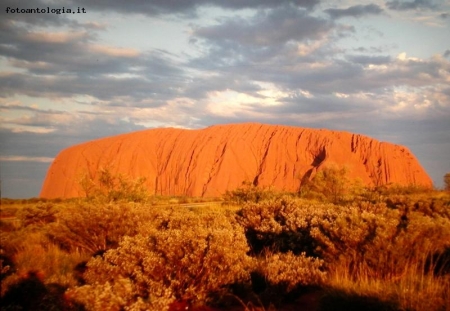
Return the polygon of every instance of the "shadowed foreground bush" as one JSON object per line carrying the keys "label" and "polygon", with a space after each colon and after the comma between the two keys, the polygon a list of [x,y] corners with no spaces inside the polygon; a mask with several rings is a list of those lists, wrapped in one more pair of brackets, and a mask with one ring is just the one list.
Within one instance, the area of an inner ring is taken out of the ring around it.
{"label": "shadowed foreground bush", "polygon": [[252,261],[247,255],[248,247],[242,229],[233,221],[219,213],[200,215],[187,211],[181,212],[172,210],[160,215],[153,227],[145,227],[136,237],[127,237],[119,244],[118,248],[107,251],[103,256],[94,258],[88,262],[84,277],[87,284],[69,291],[70,296],[85,304],[88,310],[120,310],[125,307],[129,310],[165,310],[174,301],[186,301],[194,303],[206,303],[210,294],[224,290],[227,285],[248,280]]}
{"label": "shadowed foreground bush", "polygon": [[[357,202],[349,206],[343,206],[328,204],[312,204],[306,201],[284,197],[276,200],[246,204],[239,213],[239,221],[245,229],[252,252],[257,256],[267,252],[286,254],[306,254],[310,258],[316,257],[323,260],[325,269],[328,273],[325,284],[348,294],[361,293],[366,296],[372,296],[384,299],[389,296],[389,303],[399,304],[401,308],[412,310],[444,310],[450,300],[449,275],[435,276],[437,270],[445,274],[445,260],[431,260],[436,254],[444,257],[450,245],[450,219],[441,211],[430,214],[429,209],[421,209],[409,210],[390,208],[384,203]],[[439,270],[436,264],[442,265]]]}
{"label": "shadowed foreground bush", "polygon": [[83,306],[65,297],[65,289],[63,286],[56,284],[44,284],[40,276],[35,272],[31,272],[10,286],[0,301],[2,307],[1,309],[5,311],[25,310],[46,311],[53,310],[82,311],[86,309]]}

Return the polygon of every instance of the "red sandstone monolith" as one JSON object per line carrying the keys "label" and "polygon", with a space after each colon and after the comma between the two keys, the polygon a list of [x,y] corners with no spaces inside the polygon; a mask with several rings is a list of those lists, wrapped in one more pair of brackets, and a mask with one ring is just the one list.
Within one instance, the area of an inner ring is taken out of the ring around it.
{"label": "red sandstone monolith", "polygon": [[91,141],[65,149],[57,156],[48,171],[40,196],[46,198],[64,198],[85,196],[79,182],[83,176],[89,176],[95,180],[100,170],[107,168],[114,174],[121,174],[132,179],[144,176],[150,193],[165,195],[209,196],[214,197],[222,195],[226,190],[232,190],[238,187],[245,181],[251,182],[259,186],[272,186],[278,190],[297,191],[302,183],[328,164],[348,167],[350,177],[358,178],[366,185],[380,185],[384,184],[413,185],[431,187],[432,181],[414,156],[406,147],[378,141],[366,136],[345,132],[251,123],[244,124],[219,125],[197,130],[189,130],[170,128],[150,129]]}

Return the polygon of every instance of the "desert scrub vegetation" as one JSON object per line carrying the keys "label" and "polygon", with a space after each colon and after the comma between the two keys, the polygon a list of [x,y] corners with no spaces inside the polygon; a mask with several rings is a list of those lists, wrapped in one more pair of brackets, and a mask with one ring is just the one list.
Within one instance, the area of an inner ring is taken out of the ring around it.
{"label": "desert scrub vegetation", "polygon": [[[347,295],[359,293],[363,296],[373,297],[402,309],[415,310],[445,310],[450,300],[449,279],[450,220],[448,216],[449,196],[435,200],[419,201],[415,202],[396,198],[392,201],[403,203],[389,205],[384,202],[373,203],[361,201],[345,205],[338,205],[327,203],[312,203],[304,200],[287,197],[263,202],[246,204],[239,213],[239,220],[245,230],[252,252],[256,255],[269,251],[276,254],[301,255],[323,264],[308,269],[315,272],[314,276],[321,275],[324,280],[321,284],[325,288],[329,288],[331,293],[346,291]],[[326,273],[325,279],[320,273]],[[292,278],[300,281],[301,277]]]}
{"label": "desert scrub vegetation", "polygon": [[271,188],[272,187],[259,187],[248,181],[244,181],[241,186],[231,191],[226,191],[223,197],[224,203],[228,204],[232,204],[239,205],[244,204],[248,202],[252,202],[257,203],[261,201],[265,201],[274,198],[279,197],[283,194],[281,192]]}
{"label": "desert scrub vegetation", "polygon": [[87,199],[105,202],[118,202],[122,201],[131,202],[145,202],[150,197],[147,189],[145,186],[146,178],[144,177],[132,178],[122,174],[116,174],[112,172],[111,168],[107,166],[100,169],[95,175],[87,172],[80,174],[81,176],[78,181],[83,193],[82,193]]}
{"label": "desert scrub vegetation", "polygon": [[328,201],[334,203],[338,203],[343,201],[346,194],[351,191],[351,181],[348,177],[348,169],[344,167],[340,168],[335,165],[331,165],[324,168],[316,173],[313,178],[304,181],[300,188],[300,193],[303,197],[310,198],[316,198],[324,201]]}
{"label": "desert scrub vegetation", "polygon": [[[178,203],[199,201],[192,198],[175,198],[149,197],[141,203],[126,195],[116,200],[105,196],[74,200],[34,200],[7,204],[0,223],[2,299],[1,304],[10,310],[27,309],[30,304],[44,310],[166,310],[172,305],[192,307],[206,305],[224,310],[241,305],[248,309],[283,309],[286,303],[293,303],[307,289],[318,289],[321,294],[317,310],[347,310],[351,309],[386,310],[450,310],[450,193],[413,188],[379,187],[368,189],[359,188],[335,197],[302,193],[288,194],[245,184],[239,189],[229,192],[223,200],[232,206],[213,203],[209,206],[183,205]],[[19,298],[26,296],[32,297],[32,302]]]}
{"label": "desert scrub vegetation", "polygon": [[47,233],[50,239],[62,249],[73,251],[81,251],[92,254],[101,251],[105,251],[111,248],[115,248],[123,236],[132,236],[136,235],[140,224],[146,222],[152,215],[149,211],[144,209],[142,205],[131,203],[108,203],[98,202],[94,204],[88,201],[80,201],[64,208],[59,211],[56,221],[49,225]]}
{"label": "desert scrub vegetation", "polygon": [[207,213],[197,214],[191,211],[171,209],[158,215],[157,220],[150,224],[145,224],[138,235],[124,238],[117,248],[109,250],[102,256],[91,259],[87,264],[87,270],[84,276],[86,285],[71,289],[68,293],[72,298],[84,303],[88,310],[120,310],[126,307],[129,310],[166,310],[173,301],[186,301],[190,304],[204,304],[212,294],[219,293],[231,284],[248,280],[252,262],[251,258],[247,256],[248,248],[243,231],[234,220],[221,213]]}
{"label": "desert scrub vegetation", "polygon": [[305,252],[296,255],[291,251],[284,253],[273,253],[269,252],[261,256],[256,259],[256,269],[252,272],[263,276],[268,286],[272,288],[275,288],[282,293],[289,293],[300,286],[322,285],[327,274],[323,271],[324,261],[318,258],[306,256]]}
{"label": "desert scrub vegetation", "polygon": [[37,272],[48,283],[56,283],[62,286],[68,286],[77,284],[73,277],[73,269],[79,262],[87,259],[90,254],[80,251],[67,252],[51,241],[49,234],[51,231],[51,227],[57,220],[58,211],[64,208],[64,204],[61,203],[55,204],[47,202],[43,203],[39,202],[34,207],[32,203],[28,203],[22,208],[17,210],[15,219],[3,220],[0,233],[0,251],[3,268],[6,268],[6,272],[2,277],[2,295],[10,284],[14,284],[23,279],[30,272]]}

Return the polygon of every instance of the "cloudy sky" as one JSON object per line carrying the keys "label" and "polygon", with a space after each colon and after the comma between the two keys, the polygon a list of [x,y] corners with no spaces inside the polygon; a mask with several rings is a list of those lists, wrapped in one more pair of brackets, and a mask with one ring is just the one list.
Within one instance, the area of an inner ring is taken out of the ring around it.
{"label": "cloudy sky", "polygon": [[[201,128],[220,123],[255,122],[350,131],[409,147],[439,187],[443,185],[442,178],[450,169],[450,0],[378,0],[368,1],[338,0],[151,0],[109,1],[99,0],[31,1],[3,0],[0,9],[0,157],[2,196],[16,198],[38,197],[47,169],[59,151],[71,145],[93,139],[153,127]],[[68,14],[6,12],[10,9],[70,9],[75,12],[84,8],[86,13]]]}

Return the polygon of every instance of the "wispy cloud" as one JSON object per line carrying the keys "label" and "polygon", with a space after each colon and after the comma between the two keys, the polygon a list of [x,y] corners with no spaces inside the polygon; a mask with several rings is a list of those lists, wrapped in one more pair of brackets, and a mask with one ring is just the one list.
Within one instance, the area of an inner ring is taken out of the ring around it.
{"label": "wispy cloud", "polygon": [[204,38],[216,42],[223,42],[223,44],[230,41],[234,43],[238,43],[242,46],[246,46],[250,45],[260,47],[282,45],[291,40],[298,41],[309,39],[319,39],[331,29],[332,25],[329,21],[309,15],[307,11],[290,7],[283,7],[272,10],[268,13],[258,13],[250,19],[235,18],[229,19],[219,25],[199,28],[194,31],[195,37]]}
{"label": "wispy cloud", "polygon": [[50,163],[55,159],[51,157],[36,157],[16,156],[0,156],[0,161],[15,162],[33,162]]}
{"label": "wispy cloud", "polygon": [[387,1],[386,4],[387,7],[392,10],[403,11],[411,10],[426,9],[436,9],[440,6],[438,1],[428,0],[415,0],[411,1],[399,0],[395,0],[393,1]]}
{"label": "wispy cloud", "polygon": [[346,17],[354,17],[358,18],[367,15],[377,15],[381,14],[384,11],[381,7],[376,4],[370,4],[366,5],[357,5],[349,7],[345,9],[338,9],[334,8],[325,10],[325,13],[329,14],[332,18],[336,19]]}
{"label": "wispy cloud", "polygon": [[104,54],[109,56],[118,57],[136,57],[140,55],[140,53],[138,50],[130,48],[122,48],[110,47],[102,45],[93,45],[89,47],[90,51],[95,53]]}

